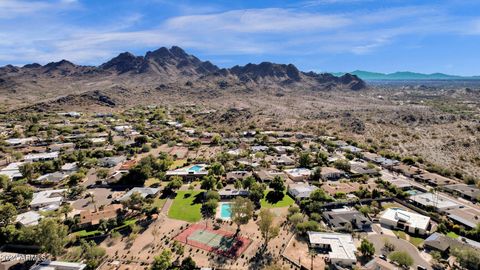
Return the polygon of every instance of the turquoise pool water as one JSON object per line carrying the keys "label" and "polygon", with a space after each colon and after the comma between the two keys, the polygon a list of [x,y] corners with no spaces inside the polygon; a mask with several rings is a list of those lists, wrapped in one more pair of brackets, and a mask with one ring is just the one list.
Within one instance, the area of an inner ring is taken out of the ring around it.
{"label": "turquoise pool water", "polygon": [[226,219],[230,219],[231,217],[231,204],[229,203],[223,203],[222,205],[221,203],[220,214],[221,218]]}
{"label": "turquoise pool water", "polygon": [[189,171],[191,171],[198,172],[202,170],[203,168],[204,167],[199,165],[195,165],[191,167],[190,166]]}

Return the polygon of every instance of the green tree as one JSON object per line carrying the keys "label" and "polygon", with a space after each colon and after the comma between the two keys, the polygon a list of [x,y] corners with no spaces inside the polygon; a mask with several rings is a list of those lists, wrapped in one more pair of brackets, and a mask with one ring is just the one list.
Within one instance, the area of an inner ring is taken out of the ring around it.
{"label": "green tree", "polygon": [[285,190],[285,184],[283,179],[279,176],[275,176],[273,180],[272,180],[270,184],[270,188],[272,188],[275,192],[279,193],[283,193]]}
{"label": "green tree", "polygon": [[208,176],[204,176],[203,179],[201,183],[201,188],[207,190],[213,190],[216,188],[217,184],[217,179],[215,176],[211,175],[206,175]]}
{"label": "green tree", "polygon": [[172,265],[171,259],[172,253],[169,249],[164,249],[161,253],[160,255],[154,257],[154,261],[151,267],[152,270],[168,270]]}
{"label": "green tree", "polygon": [[197,269],[195,261],[189,256],[184,259],[183,259],[181,263],[181,268],[179,269],[186,270],[193,270]]}
{"label": "green tree", "polygon": [[121,203],[126,207],[130,209],[136,210],[140,210],[143,206],[145,202],[145,200],[139,192],[133,192],[130,197],[126,200]]}
{"label": "green tree", "polygon": [[398,263],[400,266],[404,267],[408,267],[412,266],[414,262],[412,258],[407,252],[403,251],[395,251],[391,253],[388,256],[390,260],[391,260]]}
{"label": "green tree", "polygon": [[371,257],[373,256],[375,252],[375,248],[373,244],[374,243],[369,242],[367,239],[363,239],[359,248],[358,249],[362,254],[363,256],[367,257]]}
{"label": "green tree", "polygon": [[65,225],[58,223],[55,219],[47,218],[41,220],[37,228],[38,230],[37,240],[41,248],[41,251],[48,253],[55,257],[59,256],[64,251],[64,247],[67,242],[68,229]]}
{"label": "green tree", "polygon": [[209,173],[216,176],[220,176],[224,174],[225,173],[225,169],[223,165],[217,161],[210,166]]}
{"label": "green tree", "polygon": [[251,218],[252,218],[254,210],[254,206],[252,202],[249,199],[241,197],[236,197],[233,201],[231,205],[231,218],[233,222],[237,225],[237,235],[240,230],[240,226],[248,223]]}
{"label": "green tree", "polygon": [[1,227],[5,227],[9,225],[15,221],[17,215],[17,211],[14,205],[10,203],[7,202],[7,203],[0,205],[0,225]]}
{"label": "green tree", "polygon": [[99,179],[104,179],[108,177],[109,171],[109,170],[105,168],[101,168],[97,170],[96,175]]}
{"label": "green tree", "polygon": [[307,152],[303,152],[300,154],[299,161],[299,166],[303,168],[309,168],[311,165],[311,158],[309,153]]}
{"label": "green tree", "polygon": [[168,191],[173,191],[178,189],[183,185],[183,181],[181,177],[177,176],[173,176],[170,180],[170,182],[166,185],[165,189]]}
{"label": "green tree", "polygon": [[457,258],[461,266],[465,267],[467,269],[480,269],[480,257],[478,256],[478,252],[471,248],[454,248],[450,253]]}
{"label": "green tree", "polygon": [[255,182],[250,188],[249,193],[249,198],[255,205],[259,207],[261,199],[263,199],[265,190],[265,185],[263,184],[259,184]]}
{"label": "green tree", "polygon": [[0,189],[6,189],[8,188],[9,180],[8,176],[1,174],[0,175]]}
{"label": "green tree", "polygon": [[261,209],[259,216],[258,226],[262,236],[264,240],[264,249],[266,249],[268,244],[270,240],[278,236],[280,228],[274,224],[274,218],[275,216],[273,212],[268,209]]}
{"label": "green tree", "polygon": [[303,221],[303,215],[300,213],[296,213],[292,214],[292,215],[288,217],[288,221],[294,226],[295,229],[297,225]]}
{"label": "green tree", "polygon": [[334,167],[340,170],[346,171],[350,171],[350,162],[349,164],[348,160],[343,160],[339,159],[334,162]]}

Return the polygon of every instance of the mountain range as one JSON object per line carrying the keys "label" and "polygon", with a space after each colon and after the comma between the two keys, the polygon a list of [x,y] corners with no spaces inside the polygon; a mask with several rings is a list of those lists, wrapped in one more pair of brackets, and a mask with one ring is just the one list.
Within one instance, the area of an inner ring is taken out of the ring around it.
{"label": "mountain range", "polygon": [[[355,75],[364,80],[403,80],[407,81],[418,80],[480,80],[480,76],[464,76],[452,75],[441,73],[437,73],[427,74],[411,72],[408,71],[389,73],[388,74],[384,73],[372,72],[359,70],[356,70],[347,74]],[[341,76],[347,73],[343,72],[334,72],[333,75],[337,76]]]}
{"label": "mountain range", "polygon": [[159,92],[185,95],[208,96],[212,97],[229,93],[258,92],[271,93],[277,95],[287,92],[300,91],[328,91],[333,90],[358,91],[366,88],[365,82],[356,76],[348,73],[337,76],[327,73],[302,72],[293,64],[279,64],[268,62],[257,64],[250,63],[244,66],[234,66],[230,68],[220,68],[208,61],[203,61],[187,53],[179,47],[174,46],[170,48],[162,47],[156,50],[147,52],[144,56],[137,56],[126,51],[98,66],[77,65],[67,60],[63,60],[42,65],[37,63],[28,64],[21,67],[9,65],[0,68],[0,100],[12,107],[25,106],[38,103],[61,102],[89,102],[93,101],[102,105],[114,106],[120,103],[126,104],[152,101],[159,96]]}

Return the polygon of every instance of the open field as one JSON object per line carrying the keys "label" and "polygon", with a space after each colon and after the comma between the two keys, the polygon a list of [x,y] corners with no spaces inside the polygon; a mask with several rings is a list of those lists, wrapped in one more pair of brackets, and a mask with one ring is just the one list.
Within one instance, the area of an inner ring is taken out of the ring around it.
{"label": "open field", "polygon": [[201,204],[199,203],[201,194],[204,192],[202,191],[178,191],[172,205],[169,210],[168,215],[170,218],[182,220],[190,222],[198,222],[201,218]]}

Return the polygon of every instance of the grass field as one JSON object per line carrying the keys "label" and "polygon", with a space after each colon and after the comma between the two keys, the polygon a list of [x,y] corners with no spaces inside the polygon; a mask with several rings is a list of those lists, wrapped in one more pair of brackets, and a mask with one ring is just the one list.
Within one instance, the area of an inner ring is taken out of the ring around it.
{"label": "grass field", "polygon": [[266,208],[270,208],[287,207],[293,204],[294,204],[294,200],[288,195],[287,196],[286,192],[281,200],[270,200],[268,195],[269,191],[265,191],[264,196],[264,197],[261,201],[261,207]]}
{"label": "grass field", "polygon": [[201,215],[201,211],[200,194],[204,191],[178,191],[176,196],[169,210],[168,215],[170,218],[182,220],[190,222],[196,222],[200,220],[202,216]]}
{"label": "grass field", "polygon": [[150,178],[146,180],[144,184],[147,187],[149,187],[155,184],[157,184],[161,185],[161,181],[157,178]]}
{"label": "grass field", "polygon": [[170,167],[171,170],[178,169],[176,168],[183,167],[185,163],[186,165],[187,160],[185,159],[177,159],[179,160],[175,160]]}
{"label": "grass field", "polygon": [[393,230],[393,233],[398,237],[401,239],[402,239],[406,240],[407,236],[406,238],[406,233],[402,231],[399,231]]}
{"label": "grass field", "polygon": [[409,241],[411,243],[415,246],[417,247],[421,245],[422,243],[423,245],[424,239],[422,238],[410,236]]}
{"label": "grass field", "polygon": [[455,239],[459,237],[459,235],[458,235],[454,232],[449,232],[445,235],[453,239]]}
{"label": "grass field", "polygon": [[158,208],[160,210],[162,209],[166,201],[166,198],[160,198],[156,197],[153,202],[152,204],[153,206]]}

